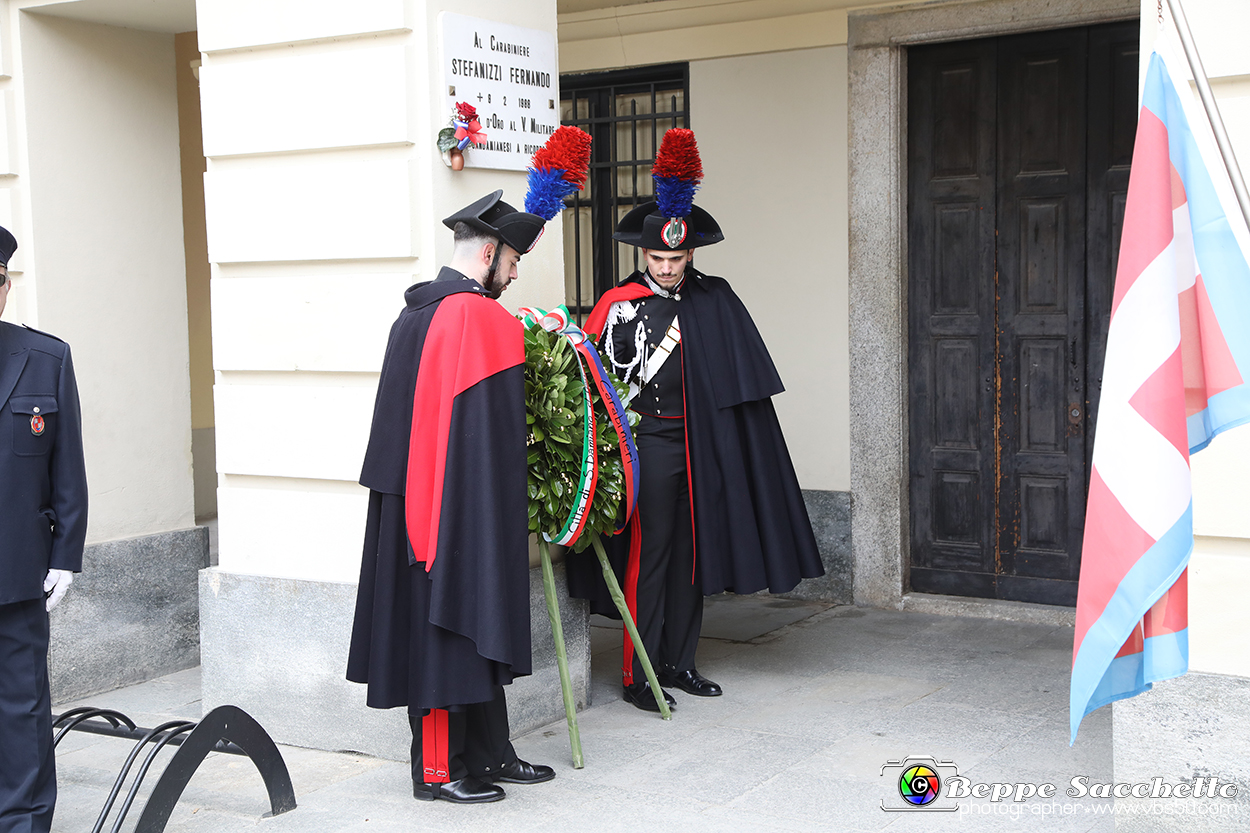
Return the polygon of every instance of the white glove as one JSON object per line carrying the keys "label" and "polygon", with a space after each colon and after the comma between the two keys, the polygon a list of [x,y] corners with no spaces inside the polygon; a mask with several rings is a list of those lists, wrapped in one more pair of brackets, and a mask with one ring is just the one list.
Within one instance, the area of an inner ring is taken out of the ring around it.
{"label": "white glove", "polygon": [[46,610],[51,611],[65,595],[73,580],[73,573],[69,571],[56,569],[50,569],[43,583],[43,588],[47,597],[46,604]]}

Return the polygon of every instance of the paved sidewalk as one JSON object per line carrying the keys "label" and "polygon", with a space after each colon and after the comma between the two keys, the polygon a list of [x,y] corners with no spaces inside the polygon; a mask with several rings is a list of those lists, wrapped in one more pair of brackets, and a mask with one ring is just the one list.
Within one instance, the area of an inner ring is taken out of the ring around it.
{"label": "paved sidewalk", "polygon": [[[619,699],[620,628],[595,617],[592,706],[579,715],[586,768],[573,770],[563,720],[513,740],[521,758],[556,766],[556,780],[536,786],[507,785],[508,799],[491,805],[464,806],[414,801],[407,763],[282,746],[300,807],[279,817],[262,818],[269,805],[259,776],[248,759],[214,753],[205,761],[174,810],[168,831],[306,833],[332,831],[699,831],[901,831],[984,830],[1113,831],[1109,802],[1069,799],[1063,791],[1077,774],[1099,782],[1112,782],[1111,723],[1108,708],[1087,717],[1076,746],[1067,746],[1067,709],[1072,630],[1064,627],[846,607],[771,598],[722,596],[709,600],[698,660],[701,671],[724,686],[725,696],[701,700],[675,691],[678,704],[670,723],[636,709]],[[898,803],[897,776],[881,776],[884,763],[918,754],[951,761],[973,782],[1051,782],[1059,787],[1056,799],[995,803],[964,799],[958,812],[883,813],[882,800]],[[90,832],[132,742],[71,731],[58,748],[60,794],[54,831]],[[199,669],[86,699],[85,704],[119,709],[147,728],[173,718],[199,719]],[[122,830],[132,830],[142,805],[137,802]]]}

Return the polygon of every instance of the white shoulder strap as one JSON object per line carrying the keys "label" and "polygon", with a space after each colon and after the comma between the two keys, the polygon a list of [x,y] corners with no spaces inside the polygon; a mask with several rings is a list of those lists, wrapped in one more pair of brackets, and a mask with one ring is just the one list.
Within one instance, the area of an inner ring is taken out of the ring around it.
{"label": "white shoulder strap", "polygon": [[644,385],[650,382],[667,360],[681,339],[680,334],[679,319],[675,317],[660,344],[649,355],[644,365],[641,375],[642,381]]}

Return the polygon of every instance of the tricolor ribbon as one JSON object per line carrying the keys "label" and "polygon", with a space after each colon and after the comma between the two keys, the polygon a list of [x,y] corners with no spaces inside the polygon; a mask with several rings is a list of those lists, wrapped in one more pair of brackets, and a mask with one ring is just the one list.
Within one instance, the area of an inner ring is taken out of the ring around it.
{"label": "tricolor ribbon", "polygon": [[621,532],[629,522],[636,504],[636,489],[640,474],[637,450],[629,426],[625,408],[610,380],[598,354],[586,333],[572,321],[568,310],[563,304],[549,312],[536,308],[524,307],[519,312],[526,327],[538,326],[545,330],[565,337],[574,349],[583,382],[584,402],[584,442],[581,473],[577,489],[578,496],[560,532],[554,537],[543,534],[548,541],[567,546],[575,543],[582,533],[593,497],[598,475],[595,426],[591,402],[591,381],[595,385],[618,437],[618,444],[622,457],[625,485],[625,512],[619,517],[616,532]]}
{"label": "tricolor ribbon", "polygon": [[453,123],[456,129],[454,134],[458,142],[457,148],[462,151],[470,144],[481,145],[486,141],[486,134],[482,132],[480,122],[475,119],[467,122],[457,119],[453,119]]}

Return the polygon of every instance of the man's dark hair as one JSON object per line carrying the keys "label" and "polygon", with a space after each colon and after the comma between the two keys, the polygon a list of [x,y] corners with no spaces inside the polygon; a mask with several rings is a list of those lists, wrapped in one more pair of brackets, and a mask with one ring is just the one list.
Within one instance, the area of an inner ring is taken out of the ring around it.
{"label": "man's dark hair", "polygon": [[474,244],[480,246],[490,242],[498,246],[499,242],[497,238],[463,222],[457,222],[453,228],[454,242],[457,248],[463,245]]}

